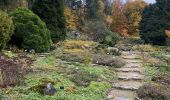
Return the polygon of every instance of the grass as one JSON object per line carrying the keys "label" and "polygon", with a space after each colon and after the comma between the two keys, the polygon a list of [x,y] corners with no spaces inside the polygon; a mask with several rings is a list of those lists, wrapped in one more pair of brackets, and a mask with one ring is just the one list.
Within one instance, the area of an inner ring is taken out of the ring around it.
{"label": "grass", "polygon": [[50,69],[51,69],[55,68],[56,64],[56,60],[55,56],[51,55],[50,55],[45,58],[41,57],[43,58],[39,57],[41,58],[37,58],[37,60],[35,61],[33,66],[32,66],[35,70],[35,68],[40,69],[44,69],[42,68],[47,69],[45,68]]}

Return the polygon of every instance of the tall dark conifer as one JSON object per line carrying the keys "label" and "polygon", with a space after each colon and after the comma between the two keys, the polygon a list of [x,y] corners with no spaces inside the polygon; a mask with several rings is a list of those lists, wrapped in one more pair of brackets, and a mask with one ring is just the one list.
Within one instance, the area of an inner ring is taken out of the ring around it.
{"label": "tall dark conifer", "polygon": [[144,39],[146,43],[158,44],[159,45],[164,45],[166,41],[165,41],[166,39],[165,30],[170,28],[170,0],[156,0],[156,3],[148,6],[149,7],[146,7],[143,13],[142,21],[141,21],[140,25],[141,35],[142,39]]}
{"label": "tall dark conifer", "polygon": [[100,18],[99,13],[98,9],[99,11],[99,7],[98,0],[86,0],[87,12],[87,18],[90,19],[99,19]]}
{"label": "tall dark conifer", "polygon": [[65,38],[66,32],[66,26],[65,24],[66,22],[64,14],[64,1],[62,0],[36,0],[33,5],[32,9],[34,13],[35,13],[45,22],[46,22],[48,28],[51,32],[51,36],[53,41],[56,42]]}

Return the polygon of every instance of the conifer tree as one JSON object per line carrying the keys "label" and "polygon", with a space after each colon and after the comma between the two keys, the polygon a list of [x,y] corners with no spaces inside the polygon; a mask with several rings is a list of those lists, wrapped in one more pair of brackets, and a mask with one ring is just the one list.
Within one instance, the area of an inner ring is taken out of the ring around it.
{"label": "conifer tree", "polygon": [[33,5],[32,9],[34,13],[35,13],[45,22],[46,22],[47,27],[51,32],[51,37],[54,42],[56,42],[65,38],[66,32],[66,22],[64,14],[64,1],[62,0],[36,0]]}
{"label": "conifer tree", "polygon": [[140,24],[140,28],[141,32],[140,32],[142,39],[144,39],[146,43],[150,43],[154,44],[163,45],[166,43],[166,39],[165,30],[170,28],[170,0],[156,0],[156,3],[148,6],[149,7],[146,7],[143,13],[143,15],[142,20]]}

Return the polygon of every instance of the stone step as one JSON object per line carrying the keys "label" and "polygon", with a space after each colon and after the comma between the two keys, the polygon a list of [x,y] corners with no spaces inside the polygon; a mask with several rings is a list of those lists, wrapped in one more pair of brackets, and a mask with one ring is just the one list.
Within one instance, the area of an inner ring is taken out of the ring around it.
{"label": "stone step", "polygon": [[123,90],[132,90],[133,91],[138,89],[144,84],[142,82],[138,81],[118,81],[114,83],[113,84],[113,88],[115,88]]}
{"label": "stone step", "polygon": [[122,51],[121,54],[124,55],[130,55],[131,54],[136,55],[140,55],[141,53],[142,52],[132,51]]}
{"label": "stone step", "polygon": [[38,57],[45,57],[51,54],[49,53],[38,53]]}
{"label": "stone step", "polygon": [[142,73],[134,72],[118,72],[117,75],[119,80],[143,80],[144,79],[144,75],[140,74]]}
{"label": "stone step", "polygon": [[132,59],[128,60],[130,59],[127,60],[126,58],[125,62],[128,63],[143,63],[143,61],[141,60]]}
{"label": "stone step", "polygon": [[132,55],[128,56],[120,56],[124,59],[141,59],[141,57],[137,55]]}
{"label": "stone step", "polygon": [[142,64],[140,63],[130,63],[126,64],[123,68],[138,68],[142,67]]}
{"label": "stone step", "polygon": [[118,72],[135,72],[142,73],[142,72],[141,68],[134,68],[128,67],[126,68],[116,68],[115,70]]}
{"label": "stone step", "polygon": [[124,90],[122,90],[114,88],[109,92],[108,96],[108,100],[135,100],[136,94],[134,91]]}

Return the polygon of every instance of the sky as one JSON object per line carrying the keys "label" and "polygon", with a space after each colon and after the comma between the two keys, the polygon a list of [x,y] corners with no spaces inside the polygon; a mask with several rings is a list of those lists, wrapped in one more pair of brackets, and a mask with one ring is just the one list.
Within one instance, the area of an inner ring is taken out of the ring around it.
{"label": "sky", "polygon": [[144,0],[148,3],[155,3],[155,0]]}

